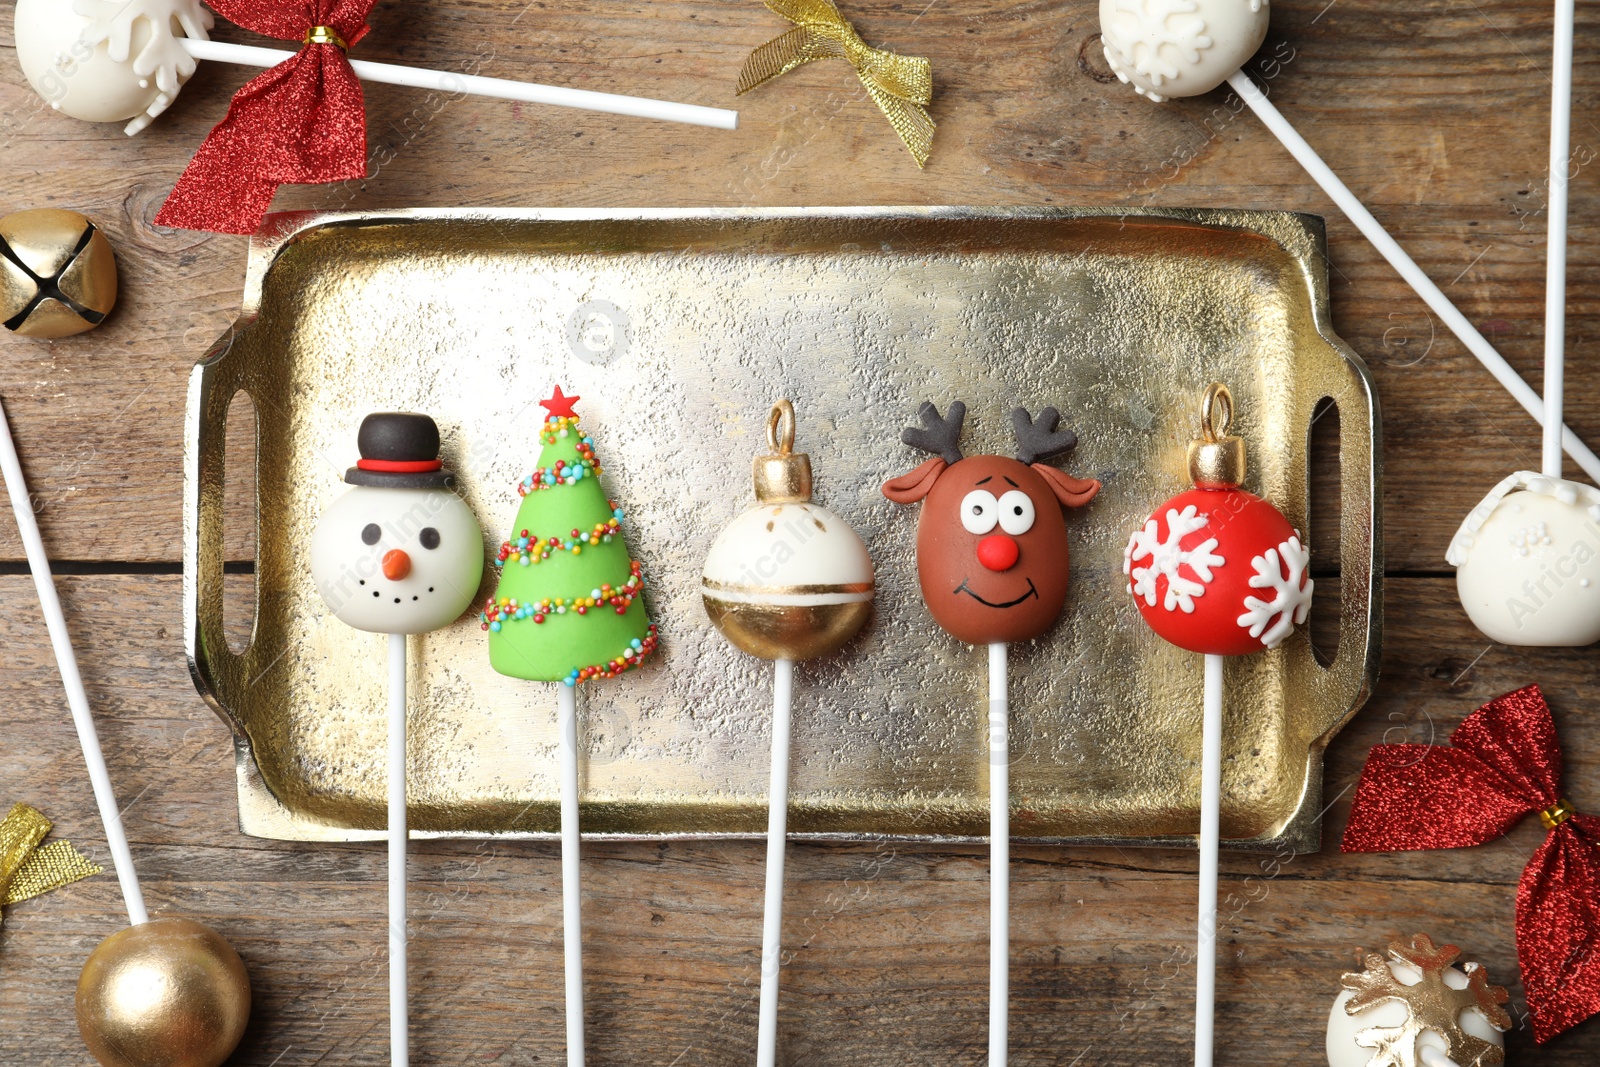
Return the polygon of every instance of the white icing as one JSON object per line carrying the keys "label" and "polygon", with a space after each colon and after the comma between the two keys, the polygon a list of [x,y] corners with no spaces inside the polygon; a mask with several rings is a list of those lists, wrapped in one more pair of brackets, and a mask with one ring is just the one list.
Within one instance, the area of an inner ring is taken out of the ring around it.
{"label": "white icing", "polygon": [[[1188,505],[1181,512],[1169,508],[1165,517],[1167,532],[1163,539],[1158,533],[1159,527],[1155,517],[1149,518],[1143,528],[1133,533],[1124,555],[1124,574],[1130,577],[1133,595],[1144,599],[1148,607],[1156,604],[1158,578],[1166,577],[1167,589],[1162,606],[1165,611],[1181,610],[1185,613],[1194,613],[1194,598],[1203,595],[1213,576],[1213,568],[1225,564],[1225,559],[1214,551],[1219,543],[1214,536],[1188,550],[1178,544],[1184,536],[1208,527],[1209,518],[1198,513],[1196,505]],[[1185,564],[1197,577],[1191,578],[1179,572]],[[1136,567],[1137,562],[1148,558],[1150,563]]]}
{"label": "white icing", "polygon": [[77,0],[72,5],[62,0],[17,0],[14,16],[14,35],[19,64],[32,87],[50,106],[74,118],[99,122],[128,121],[126,133],[135,134],[168,107],[197,65],[177,39],[182,36],[205,40],[214,18],[197,0]]}
{"label": "white icing", "polygon": [[[1407,1017],[1406,1005],[1393,1001],[1383,1002],[1352,1016],[1345,1009],[1353,994],[1348,990],[1342,990],[1331,1008],[1325,1045],[1329,1067],[1367,1067],[1375,1053],[1374,1049],[1357,1045],[1357,1033],[1372,1027],[1393,1027],[1402,1025]],[[1497,1047],[1504,1047],[1504,1038],[1477,1008],[1469,1008],[1457,1020],[1464,1031]],[[1388,964],[1396,979],[1406,985],[1414,985],[1421,980],[1421,973],[1405,963],[1391,959]],[[1445,1051],[1445,1042],[1432,1031],[1425,1031],[1417,1040],[1418,1050],[1430,1049],[1442,1055]],[[1443,971],[1444,982],[1452,989],[1465,989],[1468,983],[1467,975],[1454,966]],[[1439,1064],[1446,1061],[1434,1059],[1425,1052],[1418,1062]]]}
{"label": "white icing", "polygon": [[1171,97],[1195,96],[1210,91],[1243,66],[1264,41],[1270,17],[1265,0],[1100,0],[1102,43],[1108,63],[1119,78],[1156,103]]}
{"label": "white icing", "polygon": [[[356,486],[345,492],[325,511],[312,536],[310,548],[311,572],[320,594],[338,619],[355,628],[371,632],[417,634],[439,629],[455,621],[475,600],[484,565],[483,535],[470,508],[449,489],[408,489]],[[398,580],[385,577],[384,557],[394,551],[404,552],[410,571]],[[370,523],[380,528],[375,544],[367,544],[362,533]],[[425,546],[424,530],[434,530],[438,536],[436,548]]]}
{"label": "white icing", "polygon": [[1312,603],[1315,582],[1308,575],[1310,552],[1301,544],[1297,533],[1277,547],[1251,559],[1255,573],[1248,581],[1252,588],[1273,590],[1273,598],[1269,601],[1248,595],[1243,602],[1247,610],[1237,620],[1239,626],[1246,628],[1252,637],[1258,637],[1267,649],[1276,649],[1293,631],[1294,626],[1306,622]]}
{"label": "white icing", "polygon": [[1523,471],[1504,478],[1465,519],[1451,543],[1446,559],[1457,568],[1458,595],[1469,617],[1487,637],[1508,645],[1574,647],[1600,641],[1600,500],[1600,491],[1584,484]]}
{"label": "white icing", "polygon": [[[873,565],[864,543],[842,518],[815,503],[758,504],[739,514],[721,531],[711,546],[704,565],[704,593],[715,598],[750,604],[843,603],[872,599]],[[791,599],[826,596],[830,599]]]}

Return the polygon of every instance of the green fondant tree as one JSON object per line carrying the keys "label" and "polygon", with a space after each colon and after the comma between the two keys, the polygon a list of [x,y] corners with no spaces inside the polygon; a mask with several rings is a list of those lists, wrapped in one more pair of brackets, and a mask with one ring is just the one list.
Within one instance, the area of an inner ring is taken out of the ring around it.
{"label": "green fondant tree", "polygon": [[592,438],[582,430],[572,406],[580,397],[563,395],[558,386],[552,398],[541,403],[548,413],[540,432],[541,446],[537,469],[517,486],[523,498],[510,535],[496,555],[501,575],[496,595],[486,604],[480,620],[488,635],[491,664],[497,672],[514,677],[573,685],[597,677],[610,677],[639,665],[657,646],[656,634],[639,595],[644,583],[639,563],[632,560],[620,531],[621,512],[604,494]]}

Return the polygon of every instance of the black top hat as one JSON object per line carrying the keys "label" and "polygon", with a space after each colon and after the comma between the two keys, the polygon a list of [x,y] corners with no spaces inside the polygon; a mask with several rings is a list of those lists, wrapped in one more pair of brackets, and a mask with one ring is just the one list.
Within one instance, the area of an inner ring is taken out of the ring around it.
{"label": "black top hat", "polygon": [[415,489],[452,487],[455,479],[453,472],[444,470],[439,458],[440,436],[436,423],[428,415],[406,412],[379,412],[365,416],[358,433],[358,446],[361,458],[356,466],[347,470],[344,480],[351,485]]}

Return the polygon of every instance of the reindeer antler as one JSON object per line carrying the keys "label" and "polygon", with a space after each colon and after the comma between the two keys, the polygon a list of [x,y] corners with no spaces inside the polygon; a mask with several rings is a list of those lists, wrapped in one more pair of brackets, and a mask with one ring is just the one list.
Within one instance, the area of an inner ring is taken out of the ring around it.
{"label": "reindeer antler", "polygon": [[1046,407],[1035,420],[1025,408],[1019,407],[1012,412],[1012,422],[1018,449],[1017,458],[1020,462],[1031,465],[1044,458],[1066,453],[1074,449],[1078,442],[1077,435],[1070,430],[1057,430],[1060,415],[1054,407]]}
{"label": "reindeer antler", "polygon": [[925,426],[921,428],[910,427],[903,430],[901,438],[904,443],[915,448],[937,455],[948,464],[954,464],[963,458],[959,443],[966,409],[965,404],[958,400],[951,402],[947,410],[949,415],[942,417],[932,402],[924,402],[917,413]]}

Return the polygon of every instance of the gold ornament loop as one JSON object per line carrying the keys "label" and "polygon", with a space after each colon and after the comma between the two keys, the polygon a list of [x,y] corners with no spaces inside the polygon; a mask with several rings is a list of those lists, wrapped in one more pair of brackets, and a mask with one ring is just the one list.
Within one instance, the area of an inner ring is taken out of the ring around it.
{"label": "gold ornament loop", "polygon": [[344,52],[348,52],[348,44],[333,27],[326,25],[316,25],[307,29],[303,38],[303,44],[308,45],[319,44],[334,45]]}
{"label": "gold ornament loop", "polygon": [[921,168],[930,154],[935,125],[926,109],[932,98],[931,64],[926,58],[903,56],[867,45],[830,0],[764,0],[766,7],[795,24],[794,28],[754,50],[741,69],[736,92],[740,95],[803,64],[826,58],[839,58],[851,63],[868,95],[883,113]]}
{"label": "gold ornament loop", "polygon": [[1575,808],[1568,799],[1562,798],[1550,807],[1539,812],[1541,822],[1547,831],[1552,831],[1577,813]]}
{"label": "gold ornament loop", "polygon": [[1188,458],[1191,479],[1197,488],[1214,489],[1235,488],[1243,482],[1246,469],[1246,453],[1243,439],[1227,433],[1234,415],[1234,406],[1230,390],[1221,383],[1212,383],[1202,395],[1200,412],[1202,437],[1189,443]]}
{"label": "gold ornament loop", "polygon": [[786,456],[792,454],[795,437],[795,417],[792,403],[787,399],[780,399],[770,411],[767,423],[767,437],[769,448],[776,454]]}
{"label": "gold ornament loop", "polygon": [[[1224,384],[1215,382],[1207,387],[1201,402],[1201,423],[1204,440],[1209,443],[1215,443],[1225,439],[1233,416],[1233,404],[1231,393]],[[1220,418],[1217,416],[1220,407]]]}

